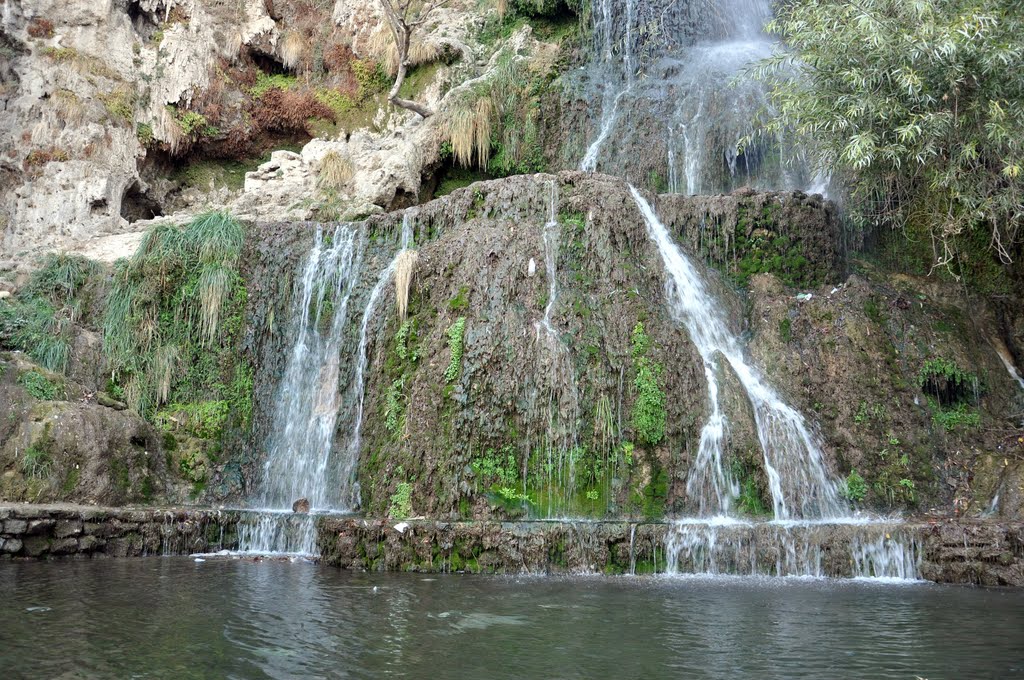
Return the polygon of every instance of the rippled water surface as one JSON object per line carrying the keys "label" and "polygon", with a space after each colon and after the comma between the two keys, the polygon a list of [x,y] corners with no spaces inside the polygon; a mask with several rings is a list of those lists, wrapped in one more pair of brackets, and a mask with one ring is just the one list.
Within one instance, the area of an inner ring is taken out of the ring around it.
{"label": "rippled water surface", "polygon": [[1024,592],[936,586],[790,579],[522,578],[396,574],[354,574],[308,564],[154,558],[124,561],[0,564],[0,677],[5,678],[288,678],[292,677],[521,678],[929,678],[1024,678]]}

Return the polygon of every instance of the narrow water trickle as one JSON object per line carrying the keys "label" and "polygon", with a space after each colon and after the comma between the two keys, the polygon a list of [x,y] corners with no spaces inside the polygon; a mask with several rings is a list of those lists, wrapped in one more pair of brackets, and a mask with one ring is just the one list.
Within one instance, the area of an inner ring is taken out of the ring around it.
{"label": "narrow water trickle", "polygon": [[552,314],[558,301],[559,293],[557,262],[559,252],[560,226],[558,220],[558,189],[556,181],[552,180],[548,182],[548,214],[543,230],[545,270],[548,286],[548,294],[542,319],[535,324],[535,339],[540,350],[538,373],[541,377],[542,397],[546,402],[547,428],[543,444],[545,488],[540,511],[547,517],[564,515],[568,500],[558,491],[564,489],[569,496],[575,491],[575,455],[578,443],[579,397],[575,372],[569,350],[552,322]]}

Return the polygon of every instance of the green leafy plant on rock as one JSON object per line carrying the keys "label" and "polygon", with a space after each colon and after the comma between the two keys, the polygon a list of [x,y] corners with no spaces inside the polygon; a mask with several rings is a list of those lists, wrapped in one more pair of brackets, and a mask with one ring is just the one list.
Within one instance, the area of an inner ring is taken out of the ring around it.
{"label": "green leafy plant on rock", "polygon": [[58,394],[58,386],[39,371],[29,370],[19,375],[17,382],[24,388],[29,395],[38,400],[47,401],[56,399]]}
{"label": "green leafy plant on rock", "polygon": [[[403,481],[397,484],[395,493],[390,497],[391,503],[388,511],[388,515],[391,519],[402,520],[409,518],[412,513],[411,497],[413,488],[411,483]],[[398,471],[401,472],[401,467]]]}
{"label": "green leafy plant on rock", "polygon": [[639,443],[651,446],[657,445],[664,438],[666,421],[666,397],[661,386],[662,366],[647,356],[650,346],[650,340],[646,333],[642,322],[638,322],[632,331],[632,353],[636,374],[633,382],[638,394],[632,410],[632,424]]}
{"label": "green leafy plant on rock", "polygon": [[445,383],[452,383],[458,376],[460,370],[464,347],[464,336],[466,321],[466,317],[459,317],[447,331],[448,344],[451,351],[451,359],[445,371],[444,377]]}
{"label": "green leafy plant on rock", "polygon": [[867,484],[863,478],[856,470],[852,470],[842,483],[840,489],[841,495],[852,502],[859,503],[865,499],[867,490]]}

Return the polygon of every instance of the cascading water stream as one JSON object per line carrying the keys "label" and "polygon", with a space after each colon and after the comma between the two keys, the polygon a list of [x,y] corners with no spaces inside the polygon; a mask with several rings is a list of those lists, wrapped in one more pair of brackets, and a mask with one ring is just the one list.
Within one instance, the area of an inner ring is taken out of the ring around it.
{"label": "cascading water stream", "polygon": [[735,482],[723,464],[723,440],[727,424],[718,399],[721,384],[719,376],[723,360],[736,376],[751,404],[771,493],[775,519],[780,520],[799,518],[817,519],[846,515],[847,511],[825,469],[820,449],[800,413],[786,404],[745,359],[741,345],[721,313],[722,306],[715,300],[697,269],[674,242],[650,205],[634,187],[631,191],[645,221],[650,238],[656,243],[669,277],[667,286],[670,308],[674,317],[686,327],[703,361],[708,382],[710,417],[702,432],[699,450],[687,484],[688,494],[699,502],[701,515],[728,514],[731,500],[737,493]]}
{"label": "cascading water stream", "polygon": [[[709,416],[702,430],[699,447],[687,481],[687,494],[698,506],[699,518],[675,521],[666,546],[668,572],[724,573],[822,576],[822,532],[841,524],[851,526],[850,557],[853,577],[915,578],[919,551],[913,542],[894,535],[887,525],[852,518],[827,473],[819,445],[801,414],[784,402],[744,357],[743,348],[721,312],[724,306],[717,301],[697,268],[674,242],[649,203],[634,187],[630,188],[652,241],[656,244],[667,274],[667,297],[673,317],[686,328],[703,361],[708,387]],[[729,516],[733,500],[740,490],[724,462],[724,441],[729,425],[720,405],[722,370],[731,370],[751,407],[772,499],[775,521],[751,523]]]}
{"label": "cascading water stream", "polygon": [[[296,283],[292,314],[295,339],[281,385],[272,434],[259,493],[253,504],[258,510],[240,524],[240,545],[242,552],[316,555],[316,514],[327,512],[350,512],[359,505],[359,486],[355,476],[361,439],[369,331],[381,294],[393,277],[398,259],[397,255],[379,275],[363,310],[353,372],[348,391],[354,408],[347,440],[338,448],[343,455],[332,456],[337,423],[342,404],[340,382],[349,304],[361,275],[363,254],[360,234],[350,226],[341,225],[328,235],[318,227],[312,250]],[[407,214],[403,222],[400,254],[412,244],[412,226]],[[309,503],[309,512],[292,512],[293,503],[304,497]]]}
{"label": "cascading water stream", "polygon": [[668,0],[603,0],[595,14],[592,56],[580,80],[588,101],[600,105],[600,115],[579,166],[584,171],[600,170],[623,177],[660,177],[674,193],[683,189],[680,169],[685,169],[686,194],[717,193],[748,185],[769,189],[825,187],[826,183],[809,176],[803,166],[801,150],[782,139],[757,138],[756,119],[770,104],[764,84],[743,74],[748,67],[771,55],[777,43],[762,30],[772,13],[771,0],[704,0],[700,2],[675,2]]}
{"label": "cascading water stream", "polygon": [[344,510],[346,494],[345,478],[332,469],[330,458],[340,403],[339,391],[340,359],[349,304],[358,280],[362,262],[362,247],[355,229],[342,224],[327,235],[323,227],[317,229],[313,247],[296,282],[291,314],[292,331],[294,340],[280,388],[267,457],[262,471],[261,490],[253,504],[260,511],[251,522],[240,526],[240,544],[243,551],[312,554],[315,550],[315,529],[312,515],[303,513],[288,516],[296,499],[307,498],[311,511]]}

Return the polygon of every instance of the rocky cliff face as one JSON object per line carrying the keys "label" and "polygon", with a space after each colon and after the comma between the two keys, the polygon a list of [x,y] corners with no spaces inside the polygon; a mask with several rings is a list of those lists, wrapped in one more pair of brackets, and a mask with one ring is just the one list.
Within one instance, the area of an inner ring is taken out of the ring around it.
{"label": "rocky cliff face", "polygon": [[[394,65],[394,48],[375,4],[358,2],[313,3],[302,0],[116,0],[58,3],[42,0],[5,0],[0,21],[0,191],[5,196],[0,212],[0,270],[26,272],[38,251],[73,250],[107,262],[132,253],[150,219],[176,214],[178,222],[210,206],[230,206],[236,214],[251,219],[356,218],[413,202],[446,159],[440,145],[452,136],[451,117],[467,94],[510,63],[530,63],[537,78],[549,74],[557,46],[535,40],[527,24],[508,34],[495,32],[496,10],[456,1],[433,12],[415,34],[412,71],[402,94],[419,100],[440,115],[427,118],[387,105],[384,96]],[[488,24],[493,34],[481,42]]]}

